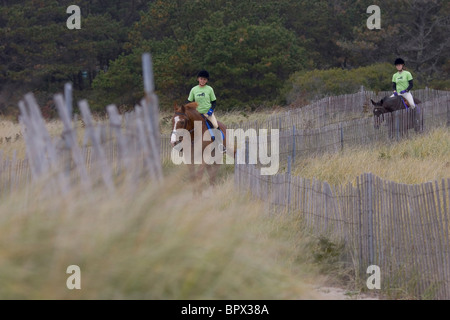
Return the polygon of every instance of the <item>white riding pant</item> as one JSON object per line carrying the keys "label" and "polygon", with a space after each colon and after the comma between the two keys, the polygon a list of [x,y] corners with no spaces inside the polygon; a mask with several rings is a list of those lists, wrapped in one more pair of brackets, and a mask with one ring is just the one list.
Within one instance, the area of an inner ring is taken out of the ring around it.
{"label": "white riding pant", "polygon": [[[414,109],[416,105],[415,105],[413,96],[412,95],[410,92],[405,92],[407,93],[402,94],[398,92],[399,97],[400,96],[403,96],[408,102],[408,103],[412,109]],[[394,93],[393,95],[390,96],[393,97],[394,97]]]}
{"label": "white riding pant", "polygon": [[217,120],[214,114],[214,113],[210,116],[205,113],[204,115],[213,125],[216,130],[219,127],[218,124]]}

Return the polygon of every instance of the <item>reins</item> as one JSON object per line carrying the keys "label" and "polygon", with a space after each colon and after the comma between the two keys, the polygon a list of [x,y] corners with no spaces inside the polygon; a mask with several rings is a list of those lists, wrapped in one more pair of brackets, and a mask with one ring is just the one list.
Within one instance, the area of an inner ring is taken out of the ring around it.
{"label": "reins", "polygon": [[[186,120],[192,121],[187,114],[180,112],[175,112],[175,115],[181,115],[186,117],[188,119]],[[185,122],[183,129],[188,130],[186,129],[187,125],[187,122]],[[194,129],[192,129],[188,131],[190,132],[188,133],[192,133],[194,130]],[[172,133],[176,133],[174,130]]]}

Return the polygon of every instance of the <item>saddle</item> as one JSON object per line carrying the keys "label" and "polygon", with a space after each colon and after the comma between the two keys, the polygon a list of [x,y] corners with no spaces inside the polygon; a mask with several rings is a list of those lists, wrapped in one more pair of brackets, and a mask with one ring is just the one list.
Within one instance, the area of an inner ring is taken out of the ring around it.
{"label": "saddle", "polygon": [[401,96],[398,96],[401,98],[402,102],[406,108],[407,109],[411,107],[407,99],[406,99]]}
{"label": "saddle", "polygon": [[[404,105],[407,109],[410,108],[411,108],[411,106],[408,101],[408,100],[401,96],[399,97],[401,98]],[[416,107],[421,103],[421,100],[420,100],[415,97],[413,98],[414,102],[414,105],[415,103]]]}

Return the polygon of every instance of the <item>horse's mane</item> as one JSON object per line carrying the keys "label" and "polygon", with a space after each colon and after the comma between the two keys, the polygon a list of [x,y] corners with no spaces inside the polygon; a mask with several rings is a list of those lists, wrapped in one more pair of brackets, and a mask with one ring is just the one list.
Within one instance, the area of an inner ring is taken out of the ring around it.
{"label": "horse's mane", "polygon": [[198,107],[198,103],[196,102],[191,102],[186,104],[183,106],[187,109],[196,109]]}
{"label": "horse's mane", "polygon": [[196,102],[191,102],[189,103],[184,105],[185,111],[191,120],[197,120],[202,119],[201,115],[197,110],[198,103]]}

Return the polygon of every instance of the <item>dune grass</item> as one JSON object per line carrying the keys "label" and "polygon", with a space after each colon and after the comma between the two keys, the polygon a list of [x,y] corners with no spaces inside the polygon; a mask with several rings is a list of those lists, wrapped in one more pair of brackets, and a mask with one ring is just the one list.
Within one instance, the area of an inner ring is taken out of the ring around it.
{"label": "dune grass", "polygon": [[[2,154],[4,158],[12,158],[15,153],[18,159],[24,159],[26,156],[26,144],[21,125],[15,121],[0,119],[0,146]],[[52,139],[56,139],[61,137],[64,131],[64,127],[61,121],[56,119],[54,120],[46,121],[45,126]],[[81,145],[84,139],[85,130],[84,130],[82,122],[78,116],[77,118],[73,123],[74,128],[77,132],[78,142]],[[105,118],[99,117],[95,120],[99,123],[106,122]]]}
{"label": "dune grass", "polygon": [[24,158],[25,154],[25,144],[23,140],[23,134],[21,130],[21,126],[17,123],[10,120],[6,120],[0,119],[0,145],[2,157],[6,157],[11,158],[15,153],[17,157]]}
{"label": "dune grass", "polygon": [[320,156],[304,158],[296,162],[296,166],[292,170],[294,175],[306,178],[314,178],[334,185],[354,183],[358,176],[366,172],[370,172],[382,178],[400,183],[415,184],[446,178],[450,178],[450,128],[437,128],[427,133],[405,140],[384,145],[374,145],[352,148],[348,147],[342,153],[328,153]]}
{"label": "dune grass", "polygon": [[[252,200],[246,195],[236,194],[230,178],[219,189],[208,189],[202,197],[194,199],[190,185],[180,183],[187,172],[180,170],[170,175],[163,184],[146,183],[133,194],[122,188],[112,197],[99,187],[89,194],[74,191],[68,198],[44,197],[39,186],[6,196],[0,204],[0,299],[238,299],[314,299],[315,294],[310,285],[317,282],[315,268],[311,265],[310,241],[300,229],[300,221],[285,215],[268,214],[263,204]],[[81,270],[81,290],[68,290],[66,268],[71,265],[78,265]]]}

